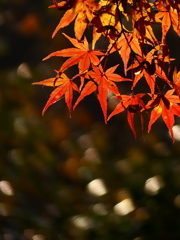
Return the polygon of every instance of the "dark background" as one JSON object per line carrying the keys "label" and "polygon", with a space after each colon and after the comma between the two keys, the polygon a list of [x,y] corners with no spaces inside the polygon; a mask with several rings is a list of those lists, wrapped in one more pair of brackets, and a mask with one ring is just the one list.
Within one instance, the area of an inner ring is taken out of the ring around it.
{"label": "dark background", "polygon": [[[178,139],[173,145],[168,132],[161,119],[154,124],[152,133],[142,135],[139,117],[135,118],[138,137],[135,141],[126,119],[126,113],[116,116],[105,126],[101,110],[95,96],[88,97],[79,105],[70,119],[63,99],[48,109],[44,117],[40,115],[52,89],[51,88],[30,85],[34,82],[43,80],[54,75],[54,69],[58,69],[64,58],[55,58],[42,62],[43,58],[53,51],[58,50],[67,46],[67,41],[60,33],[52,40],[51,35],[59,20],[62,13],[54,9],[47,9],[53,3],[49,0],[44,1],[32,0],[1,0],[0,5],[0,239],[7,240],[130,240],[180,240],[180,143]],[[176,65],[179,60],[179,39],[172,31],[168,36],[173,58],[177,57]],[[68,34],[73,38],[72,27],[68,27]],[[176,118],[176,125],[180,124],[180,120]],[[122,202],[126,205],[116,205]]]}

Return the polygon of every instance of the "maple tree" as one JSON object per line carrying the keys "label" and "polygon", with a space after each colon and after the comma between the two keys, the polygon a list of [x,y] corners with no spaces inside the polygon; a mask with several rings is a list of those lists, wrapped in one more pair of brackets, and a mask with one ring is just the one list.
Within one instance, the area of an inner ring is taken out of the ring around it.
{"label": "maple tree", "polygon": [[[136,132],[134,124],[134,115],[139,113],[141,121],[142,129],[144,124],[143,116],[144,112],[149,113],[148,133],[150,131],[153,123],[161,116],[166,125],[169,130],[172,141],[174,138],[172,128],[174,124],[174,115],[180,116],[180,73],[177,68],[171,69],[171,61],[176,60],[171,58],[168,44],[166,38],[171,26],[174,31],[180,36],[180,5],[179,0],[157,0],[153,1],[143,0],[66,0],[58,2],[54,0],[50,8],[65,12],[52,36],[54,37],[61,29],[72,23],[74,30],[74,36],[69,36],[63,33],[64,37],[68,39],[74,47],[67,48],[54,52],[47,56],[44,60],[54,57],[64,57],[68,58],[55,73],[54,77],[33,84],[50,86],[55,88],[51,94],[43,110],[43,115],[49,106],[53,104],[64,96],[70,114],[83,99],[90,94],[95,93],[99,102],[106,122],[113,116],[123,111],[127,111],[127,120],[136,138]],[[117,71],[119,64],[108,68],[108,61],[110,57],[118,53],[116,56],[124,70],[123,76]],[[119,102],[113,111],[108,115],[108,95],[110,91],[115,99]],[[126,82],[132,83],[127,95],[122,94],[120,82]],[[68,78],[65,73],[75,64],[77,67],[77,72],[74,77]],[[107,42],[105,49],[96,49],[97,41],[102,41],[102,37]],[[139,94],[138,87],[144,81],[150,89]],[[157,36],[156,26],[161,27],[161,35],[159,40]],[[76,100],[73,95],[74,91],[80,93]],[[88,32],[91,32],[91,39],[87,38]]]}

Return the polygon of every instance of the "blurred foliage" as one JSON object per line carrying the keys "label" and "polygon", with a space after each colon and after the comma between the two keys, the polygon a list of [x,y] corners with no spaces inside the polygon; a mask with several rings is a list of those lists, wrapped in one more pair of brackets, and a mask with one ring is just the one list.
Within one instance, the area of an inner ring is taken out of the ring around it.
{"label": "blurred foliage", "polygon": [[[180,234],[180,142],[177,135],[176,143],[172,144],[167,130],[160,120],[157,124],[154,133],[142,136],[139,123],[139,136],[137,140],[134,139],[123,114],[111,120],[106,126],[103,122],[103,116],[96,100],[93,96],[88,97],[75,111],[70,120],[63,100],[59,102],[48,110],[44,117],[41,116],[41,111],[49,95],[49,90],[45,88],[32,86],[32,82],[42,80],[50,76],[55,68],[57,59],[42,63],[42,58],[66,42],[56,37],[52,42],[51,35],[56,24],[59,20],[59,12],[54,10],[47,10],[52,1],[22,0],[1,0],[0,7],[0,163],[0,239],[5,240],[103,240],[180,240]],[[177,127],[180,122],[177,118]],[[137,128],[139,120],[137,117]]]}

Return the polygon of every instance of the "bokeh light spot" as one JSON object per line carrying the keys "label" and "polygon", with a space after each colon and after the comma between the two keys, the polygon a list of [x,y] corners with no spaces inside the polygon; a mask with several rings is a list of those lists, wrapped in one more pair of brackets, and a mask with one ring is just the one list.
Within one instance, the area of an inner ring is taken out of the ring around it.
{"label": "bokeh light spot", "polygon": [[135,210],[135,207],[133,203],[131,198],[126,198],[128,199],[125,199],[114,206],[114,210],[116,214],[124,216],[122,215],[126,215]]}
{"label": "bokeh light spot", "polygon": [[35,240],[45,240],[44,236],[39,234],[35,235],[34,235],[32,239]]}
{"label": "bokeh light spot", "polygon": [[118,171],[124,174],[128,174],[132,172],[132,167],[129,161],[127,160],[129,159],[121,159],[123,160],[119,160],[115,165],[115,166],[117,170]]}
{"label": "bokeh light spot", "polygon": [[0,184],[0,189],[2,192],[3,193],[6,195],[11,196],[15,195],[14,194],[13,188],[12,187],[10,183],[11,182],[5,181],[1,181]]}
{"label": "bokeh light spot", "polygon": [[177,195],[174,200],[175,207],[176,205],[179,209],[180,207],[180,195]]}
{"label": "bokeh light spot", "polygon": [[174,125],[172,129],[174,136],[174,138],[176,141],[180,141],[180,125]]}
{"label": "bokeh light spot", "polygon": [[5,234],[3,235],[4,239],[5,240],[14,240],[14,238],[9,234]]}
{"label": "bokeh light spot", "polygon": [[8,216],[7,208],[5,204],[4,203],[0,203],[0,215],[3,216]]}
{"label": "bokeh light spot", "polygon": [[14,128],[17,133],[23,135],[27,134],[28,130],[24,119],[20,117],[17,117],[14,121]]}
{"label": "bokeh light spot", "polygon": [[160,176],[155,176],[153,177],[148,179],[145,184],[145,192],[149,194],[150,195],[156,195],[163,186],[164,188],[164,182]]}
{"label": "bokeh light spot", "polygon": [[32,229],[25,229],[23,234],[24,238],[30,240],[28,239],[32,239],[35,234],[35,231]]}
{"label": "bokeh light spot", "polygon": [[87,229],[89,229],[93,227],[94,225],[92,221],[89,217],[85,216],[77,215],[78,216],[74,216],[72,219],[73,224],[78,228],[86,230]]}
{"label": "bokeh light spot", "polygon": [[102,203],[97,203],[99,204],[95,204],[93,207],[93,210],[95,214],[102,216],[109,214],[108,213],[108,212],[105,205]]}
{"label": "bokeh light spot", "polygon": [[96,179],[92,181],[87,185],[87,187],[88,191],[92,194],[97,196],[101,196],[107,193],[107,190],[105,185],[102,179]]}
{"label": "bokeh light spot", "polygon": [[8,152],[8,157],[10,161],[17,165],[22,165],[23,163],[23,161],[21,157],[21,150],[19,149],[13,149]]}
{"label": "bokeh light spot", "polygon": [[100,163],[100,159],[97,151],[95,148],[88,148],[85,152],[84,156],[85,160],[92,163],[99,164]]}
{"label": "bokeh light spot", "polygon": [[22,65],[21,63],[17,69],[17,75],[20,77],[29,79],[33,77],[32,76],[29,66],[25,63],[22,63]]}
{"label": "bokeh light spot", "polygon": [[92,147],[92,142],[90,136],[87,134],[83,134],[85,135],[81,135],[78,139],[78,142],[82,149],[87,149],[91,147]]}

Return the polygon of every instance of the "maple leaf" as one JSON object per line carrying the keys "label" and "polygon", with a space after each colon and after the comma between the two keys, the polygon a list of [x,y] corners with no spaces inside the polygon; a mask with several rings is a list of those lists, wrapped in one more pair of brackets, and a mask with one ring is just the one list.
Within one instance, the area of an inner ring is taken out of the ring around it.
{"label": "maple leaf", "polygon": [[143,50],[144,45],[145,41],[147,44],[147,40],[153,43],[156,42],[156,43],[158,42],[155,36],[152,28],[151,25],[154,24],[155,20],[154,18],[154,14],[151,13],[151,6],[152,4],[147,1],[138,1],[137,4],[138,4],[135,8],[133,7],[131,11],[133,28],[133,36],[139,38],[141,43],[142,49]]}
{"label": "maple leaf", "polygon": [[59,10],[67,10],[73,7],[76,2],[76,0],[68,0],[62,1],[58,3],[57,2],[56,0],[53,0],[54,4],[54,5],[49,6],[49,8],[54,8],[54,7],[58,9]]}
{"label": "maple leaf", "polygon": [[[101,14],[96,15],[92,20],[90,24],[90,25],[94,25],[93,32],[92,46],[94,46],[96,42],[100,37],[102,34],[107,38],[108,38],[110,42],[112,38],[113,42],[119,35],[121,31],[122,28],[120,22],[115,18],[115,14],[113,14],[114,11],[111,12],[110,8],[109,11]],[[112,7],[116,7],[115,5]]]}
{"label": "maple leaf", "polygon": [[134,89],[134,88],[141,78],[144,76],[146,80],[147,84],[148,84],[152,94],[154,93],[156,81],[156,76],[157,76],[165,81],[168,85],[172,87],[172,84],[167,77],[165,73],[162,69],[157,63],[156,56],[154,56],[154,51],[155,53],[156,49],[152,49],[146,56],[136,56],[136,60],[132,63],[128,69],[128,70],[133,69],[134,75],[133,83],[132,85],[132,89]]}
{"label": "maple leaf", "polygon": [[96,56],[101,56],[105,54],[101,52],[96,50],[89,50],[88,42],[86,38],[83,39],[85,40],[81,42],[74,38],[72,38],[64,34],[64,36],[77,48],[71,48],[65,49],[58,51],[54,52],[50,54],[42,60],[45,60],[49,58],[54,56],[63,57],[72,57],[70,58],[64,62],[59,71],[59,72],[63,72],[64,71],[68,68],[73,65],[78,64],[80,74],[81,73],[87,70],[88,70],[91,64],[96,65],[100,64],[99,63],[99,58]]}
{"label": "maple leaf", "polygon": [[[72,3],[69,10],[67,10],[61,19],[54,32],[53,33],[52,37],[54,37],[59,30],[67,26],[75,19],[75,23],[74,27],[75,37],[79,40],[81,40],[83,34],[86,28],[88,23],[87,20],[90,22],[94,16],[94,11],[99,9],[101,6],[101,5],[97,3],[96,4],[94,0],[76,0],[72,1],[66,1]],[[55,5],[50,6],[51,8],[54,7],[58,8],[60,11],[61,9],[59,5],[58,7],[56,3]]]}
{"label": "maple leaf", "polygon": [[120,102],[109,116],[107,120],[108,120],[113,116],[122,112],[126,110],[128,111],[127,115],[127,119],[130,127],[133,132],[135,139],[136,137],[136,133],[134,125],[134,117],[135,113],[139,113],[140,115],[141,122],[142,126],[142,131],[143,129],[144,122],[143,117],[141,113],[142,109],[146,109],[145,105],[142,99],[141,98],[146,94],[138,94],[136,95],[125,95],[115,96],[116,99],[117,97],[120,101]]}
{"label": "maple leaf", "polygon": [[158,13],[156,13],[155,17],[156,21],[161,23],[162,25],[162,43],[164,43],[166,38],[167,32],[169,31],[171,24],[173,27],[175,32],[180,36],[180,30],[179,17],[176,9],[173,9],[169,4],[165,7],[163,4],[159,3],[158,2],[157,8],[158,6]]}
{"label": "maple leaf", "polygon": [[117,42],[112,49],[111,53],[115,51],[118,51],[122,59],[124,66],[124,71],[126,75],[128,62],[129,61],[131,52],[133,51],[135,53],[141,56],[142,54],[141,46],[140,46],[138,38],[134,37],[133,38],[133,34],[124,32],[124,34],[120,34],[122,35],[118,38]]}
{"label": "maple leaf", "polygon": [[175,90],[179,97],[180,97],[180,71],[178,72],[177,73],[177,68],[175,67],[173,75],[173,85]]}
{"label": "maple leaf", "polygon": [[135,21],[134,28],[134,33],[133,31],[134,36],[139,37],[137,36],[141,37],[143,43],[144,41],[144,39],[148,39],[152,42],[158,42],[154,34],[151,26],[151,22],[146,20],[145,21],[145,17],[143,17],[139,18],[139,19]]}
{"label": "maple leaf", "polygon": [[86,96],[96,91],[97,93],[97,97],[99,101],[104,117],[106,123],[107,119],[107,107],[108,91],[109,91],[116,95],[119,95],[119,91],[117,85],[116,86],[115,82],[129,81],[133,81],[131,79],[125,78],[113,72],[118,68],[119,64],[107,69],[104,73],[104,71],[101,65],[97,67],[93,65],[93,71],[89,71],[89,72],[85,74],[88,75],[90,80],[84,87],[81,93],[74,106],[74,109],[80,101]]}
{"label": "maple leaf", "polygon": [[58,77],[47,79],[43,81],[33,83],[33,85],[38,85],[51,86],[53,87],[55,82],[57,87],[52,92],[42,112],[42,114],[43,116],[45,112],[49,106],[50,106],[59,100],[60,100],[64,95],[66,104],[69,110],[69,115],[71,115],[72,108],[73,92],[74,90],[78,92],[79,92],[78,86],[70,79],[63,73],[60,77]]}
{"label": "maple leaf", "polygon": [[157,59],[158,63],[162,66],[163,69],[163,67],[166,63],[170,64],[170,60],[171,61],[176,59],[170,58],[170,54],[169,49],[167,44],[159,44],[154,48],[157,52]]}
{"label": "maple leaf", "polygon": [[[57,76],[33,84],[55,87],[48,100],[43,110],[43,115],[47,108],[58,100],[64,97],[70,114],[72,110],[73,93],[76,91],[81,92],[75,103],[73,109],[87,96],[95,92],[103,113],[105,122],[115,115],[123,111],[127,110],[127,121],[136,138],[136,133],[134,125],[134,117],[137,112],[140,116],[142,131],[144,122],[142,112],[147,109],[152,108],[150,119],[148,126],[148,132],[150,131],[153,123],[161,116],[168,128],[171,136],[174,142],[172,128],[174,121],[174,115],[180,116],[180,73],[175,67],[173,75],[173,83],[169,80],[164,69],[165,64],[169,64],[167,71],[169,75],[170,64],[173,59],[170,56],[169,46],[166,42],[166,36],[171,26],[180,37],[180,5],[179,0],[158,0],[154,1],[142,0],[124,0],[120,1],[116,0],[63,0],[59,2],[53,0],[54,4],[49,8],[56,8],[61,11],[65,12],[54,32],[53,37],[61,29],[67,26],[74,21],[74,27],[75,39],[63,34],[72,44],[74,47],[57,51],[48,55],[44,60],[54,56],[69,58],[62,65],[57,72]],[[128,70],[132,70],[133,80],[123,77],[118,74],[114,73],[118,66],[117,65],[105,70],[109,55],[113,53],[117,51],[124,65],[124,72],[126,76]],[[150,89],[148,95],[152,98],[146,106],[142,99],[145,93],[135,95],[135,88],[137,83],[144,77]],[[132,81],[132,95],[121,95],[117,83],[123,81]],[[107,119],[107,105],[110,91],[120,102]],[[77,65],[79,72],[70,79],[63,73],[73,65]],[[107,48],[103,50],[95,50],[95,45],[97,41],[103,35],[105,39]],[[162,32],[161,43],[156,39],[155,32],[152,25],[161,23]],[[163,95],[161,91],[157,77],[163,80],[165,84],[173,88]],[[81,41],[86,29],[92,27],[91,50],[86,37]],[[78,85],[73,81],[77,78],[81,81]],[[155,86],[160,94],[155,95]],[[173,95],[175,90],[178,95]],[[101,64],[103,61],[103,68]]]}
{"label": "maple leaf", "polygon": [[178,104],[180,101],[179,97],[176,95],[171,95],[174,93],[174,89],[172,89],[168,91],[167,92],[165,95],[161,94],[155,95],[149,94],[150,96],[154,98],[147,103],[146,108],[155,108],[151,111],[150,120],[148,126],[148,132],[150,132],[152,125],[157,119],[161,116],[167,127],[168,128],[173,142],[175,141],[174,138],[172,128],[174,124],[174,115],[176,115],[180,117],[180,107]]}

